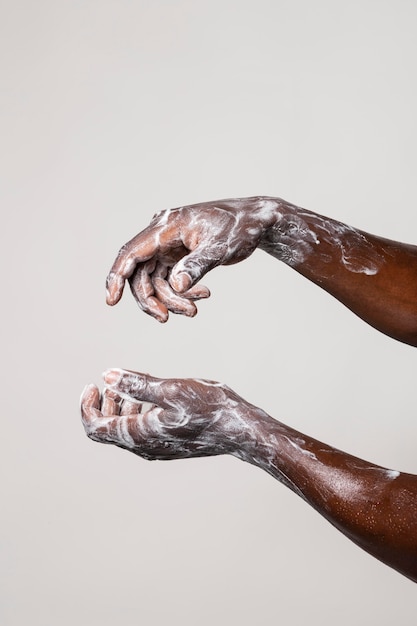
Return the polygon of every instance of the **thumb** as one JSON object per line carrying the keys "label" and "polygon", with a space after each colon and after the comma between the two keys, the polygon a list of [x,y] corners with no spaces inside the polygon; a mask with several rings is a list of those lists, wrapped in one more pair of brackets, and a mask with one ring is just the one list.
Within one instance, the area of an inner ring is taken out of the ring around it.
{"label": "thumb", "polygon": [[222,263],[223,255],[223,245],[215,243],[209,245],[199,246],[189,254],[181,259],[173,268],[170,275],[169,282],[172,288],[177,292],[182,293],[188,290],[213,268]]}
{"label": "thumb", "polygon": [[148,374],[115,368],[107,370],[102,374],[107,387],[115,391],[121,396],[129,399],[133,398],[141,402],[148,402],[160,406],[164,406],[164,396],[161,384],[161,379],[153,377]]}

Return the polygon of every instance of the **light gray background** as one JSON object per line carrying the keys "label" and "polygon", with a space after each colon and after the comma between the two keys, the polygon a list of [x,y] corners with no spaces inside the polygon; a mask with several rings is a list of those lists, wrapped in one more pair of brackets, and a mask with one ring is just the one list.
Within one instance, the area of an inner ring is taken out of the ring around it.
{"label": "light gray background", "polygon": [[100,373],[112,365],[147,371],[159,376],[197,376],[225,381],[246,399],[312,436],[387,467],[416,473],[415,351],[376,332],[299,275],[259,251],[239,266],[217,269],[205,281],[213,293],[194,320],[174,317],[164,327],[138,311],[129,293],[115,309],[104,304],[104,279],[119,247],[144,227],[157,210],[205,200],[259,194],[275,195],[379,235],[415,243],[417,222],[415,183],[417,130],[416,3],[411,1],[212,0],[208,1],[4,0],[0,3],[1,127],[3,399],[2,404],[1,623],[6,626],[191,625],[274,623],[291,624],[415,624],[415,585],[362,552],[299,499],[263,472],[230,457],[151,464],[116,448],[94,444],[85,437],[78,416],[78,398],[86,382],[100,383]]}

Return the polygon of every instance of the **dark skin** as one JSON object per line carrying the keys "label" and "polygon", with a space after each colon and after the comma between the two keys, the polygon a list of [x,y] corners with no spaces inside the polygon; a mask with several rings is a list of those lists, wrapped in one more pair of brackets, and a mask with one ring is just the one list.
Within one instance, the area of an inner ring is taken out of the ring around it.
{"label": "dark skin", "polygon": [[[338,450],[294,430],[247,402],[226,386],[210,381],[172,379],[164,380],[135,372],[111,370],[105,374],[106,389],[102,395],[94,385],[87,386],[82,398],[82,416],[87,435],[98,442],[115,444],[147,459],[166,459],[229,454],[262,468],[299,495],[346,536],[372,555],[417,583],[417,476],[385,469]],[[208,290],[196,283],[213,267],[243,261],[257,248],[264,250],[293,268],[337,298],[368,323],[389,336],[413,346],[417,345],[417,247],[373,236],[275,198],[256,197],[206,203],[164,212],[155,217],[149,226],[121,249],[108,278],[108,304],[116,304],[121,298],[125,280],[129,280],[133,295],[141,308],[161,322],[167,321],[169,312],[193,316],[196,312],[195,300],[209,296]],[[151,402],[151,407],[142,412],[141,402]]]}
{"label": "dark skin", "polygon": [[121,298],[125,280],[129,280],[133,295],[142,309],[163,323],[168,319],[169,311],[192,316],[197,312],[191,298],[199,299],[208,295],[208,290],[195,284],[213,267],[241,262],[257,248],[264,250],[290,266],[338,299],[368,323],[387,335],[417,347],[417,247],[389,240],[366,233],[300,208],[280,199],[257,197],[204,203],[164,212],[155,216],[148,227],[122,247],[109,274],[107,282],[107,303],[114,306]]}

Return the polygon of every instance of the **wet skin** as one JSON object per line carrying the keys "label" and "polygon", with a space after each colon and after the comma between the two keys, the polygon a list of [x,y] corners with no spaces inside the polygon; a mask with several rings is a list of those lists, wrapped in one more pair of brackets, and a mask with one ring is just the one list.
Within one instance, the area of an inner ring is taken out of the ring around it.
{"label": "wet skin", "polygon": [[[173,379],[165,380],[134,372],[111,370],[105,374],[105,390],[102,396],[96,386],[90,384],[83,392],[81,407],[85,431],[92,440],[116,445],[150,460],[230,454],[265,470],[300,496],[351,540],[378,559],[417,582],[417,476],[385,469],[328,446],[290,428],[244,400],[224,385],[210,381]],[[193,316],[197,311],[195,301],[209,295],[208,290],[196,283],[212,268],[242,261],[258,247],[290,266],[337,298],[368,323],[391,337],[412,345],[417,345],[417,248],[371,235],[274,198],[255,197],[205,203],[163,212],[154,217],[149,226],[121,249],[108,277],[107,300],[112,306],[121,299],[125,280],[129,280],[132,292],[140,307],[159,321],[166,321],[170,312]],[[152,403],[148,409],[142,409],[142,402]]]}
{"label": "wet skin", "polygon": [[169,312],[192,316],[198,311],[193,301],[209,295],[208,289],[196,284],[208,271],[217,266],[236,263],[245,259],[258,247],[290,266],[338,299],[368,323],[391,337],[417,347],[417,247],[381,238],[295,206],[281,199],[264,197],[249,198],[215,201],[164,211],[154,216],[149,226],[121,248],[107,279],[107,303],[115,305],[122,296],[125,281],[129,280],[133,295],[140,307],[161,322],[167,321]]}

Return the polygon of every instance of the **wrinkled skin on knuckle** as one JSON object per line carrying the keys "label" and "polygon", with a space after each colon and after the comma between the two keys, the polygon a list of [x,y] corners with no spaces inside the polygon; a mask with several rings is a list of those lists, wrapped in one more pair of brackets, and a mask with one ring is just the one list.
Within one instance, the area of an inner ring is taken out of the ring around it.
{"label": "wrinkled skin on knuckle", "polygon": [[131,374],[124,374],[118,384],[118,388],[120,392],[131,395],[134,398],[140,398],[144,391],[146,387],[147,382],[145,376],[138,376],[133,373]]}

